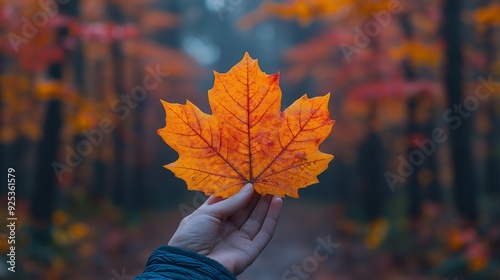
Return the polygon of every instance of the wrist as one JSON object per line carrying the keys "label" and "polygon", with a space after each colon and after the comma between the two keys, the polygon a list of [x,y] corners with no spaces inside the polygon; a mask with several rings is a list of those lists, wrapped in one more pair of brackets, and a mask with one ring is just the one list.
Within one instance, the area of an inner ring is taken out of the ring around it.
{"label": "wrist", "polygon": [[228,271],[234,275],[238,275],[240,273],[236,273],[236,268],[235,270],[236,265],[234,259],[235,258],[232,258],[228,259],[227,257],[219,256],[214,256],[210,254],[205,256],[215,261],[225,267]]}

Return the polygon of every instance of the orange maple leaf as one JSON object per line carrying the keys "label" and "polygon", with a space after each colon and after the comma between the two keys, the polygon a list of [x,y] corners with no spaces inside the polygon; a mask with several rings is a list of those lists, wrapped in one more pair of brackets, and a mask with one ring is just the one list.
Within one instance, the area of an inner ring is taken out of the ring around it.
{"label": "orange maple leaf", "polygon": [[298,189],[318,182],[316,176],[326,169],[333,156],[319,151],[318,147],[330,133],[334,121],[329,119],[328,105],[329,95],[309,99],[305,94],[282,113],[280,108],[282,94],[279,85],[279,74],[268,75],[260,70],[257,62],[246,53],[243,59],[226,74],[215,72],[215,82],[208,95],[213,115],[205,114],[188,100],[185,105],[167,103],[161,100],[166,112],[166,126],[157,132],[165,142],[179,153],[179,160],[164,166],[187,183],[188,189],[201,191],[225,198],[237,193],[245,184],[252,183],[257,193],[282,196],[287,195],[298,199]]}

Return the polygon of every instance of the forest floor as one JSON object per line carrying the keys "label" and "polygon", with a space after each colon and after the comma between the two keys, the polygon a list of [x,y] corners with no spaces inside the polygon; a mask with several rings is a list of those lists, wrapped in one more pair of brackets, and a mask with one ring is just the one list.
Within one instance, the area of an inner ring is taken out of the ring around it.
{"label": "forest floor", "polygon": [[[449,217],[434,218],[434,220],[421,222],[418,227],[405,227],[404,233],[398,232],[396,222],[382,219],[368,224],[346,219],[344,214],[338,207],[320,203],[313,200],[292,200],[287,199],[273,240],[257,259],[238,279],[243,280],[306,279],[318,280],[335,279],[382,279],[386,280],[407,279],[411,280],[430,279],[498,279],[498,255],[489,254],[487,259],[481,258],[481,251],[473,240],[477,239],[479,244],[491,244],[471,233],[460,233],[458,238],[453,236],[453,229],[446,228],[446,223],[441,221]],[[127,227],[105,215],[98,215],[85,221],[89,231],[87,239],[79,242],[72,251],[61,251],[49,268],[32,259],[20,263],[24,270],[29,270],[28,275],[46,275],[36,279],[99,279],[122,280],[132,279],[143,271],[148,257],[156,247],[167,243],[182,218],[179,208],[141,214],[144,218]],[[479,256],[468,260],[470,252]],[[470,274],[471,268],[478,273]]]}

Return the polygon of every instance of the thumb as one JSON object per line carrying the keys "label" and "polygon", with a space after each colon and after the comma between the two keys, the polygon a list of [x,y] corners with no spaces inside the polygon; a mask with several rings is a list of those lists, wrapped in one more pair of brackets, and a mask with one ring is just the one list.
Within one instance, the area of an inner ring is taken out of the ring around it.
{"label": "thumb", "polygon": [[247,206],[251,199],[254,189],[252,184],[248,183],[236,194],[224,200],[219,201],[212,204],[208,203],[205,205],[205,209],[206,213],[217,218],[222,219],[231,216],[235,214],[239,211]]}

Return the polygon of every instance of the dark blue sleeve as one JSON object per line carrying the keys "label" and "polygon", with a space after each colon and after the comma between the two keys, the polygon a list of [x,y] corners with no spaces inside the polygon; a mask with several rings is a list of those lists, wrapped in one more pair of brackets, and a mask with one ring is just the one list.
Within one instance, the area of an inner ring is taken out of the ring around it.
{"label": "dark blue sleeve", "polygon": [[186,279],[201,280],[209,279],[226,280],[237,280],[226,268],[216,261],[214,260],[194,252],[166,245],[163,245],[156,249],[150,256],[147,262],[146,268],[144,272],[136,277],[135,280],[148,279],[177,279],[182,280]]}

